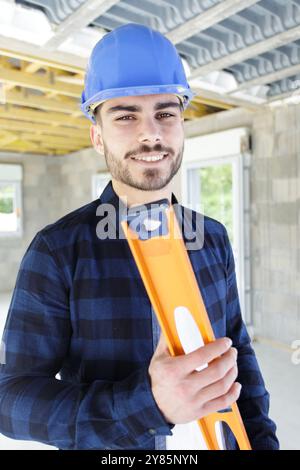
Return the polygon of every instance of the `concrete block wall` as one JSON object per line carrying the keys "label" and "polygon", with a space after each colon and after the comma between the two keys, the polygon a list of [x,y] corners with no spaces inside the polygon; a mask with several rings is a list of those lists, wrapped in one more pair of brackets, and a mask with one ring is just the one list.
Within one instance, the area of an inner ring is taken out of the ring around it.
{"label": "concrete block wall", "polygon": [[238,110],[223,112],[205,117],[197,121],[186,123],[186,136],[203,135],[237,127],[247,126],[251,129],[253,148],[252,154],[250,195],[251,203],[251,246],[252,312],[255,335],[290,346],[293,341],[300,338],[300,162],[300,105],[272,109],[262,109],[257,112]]}
{"label": "concrete block wall", "polygon": [[92,175],[105,167],[104,159],[91,149],[69,155],[59,157],[39,155],[0,153],[0,163],[18,163],[23,165],[23,182],[22,186],[23,196],[23,238],[10,238],[0,239],[0,292],[11,292],[14,286],[21,259],[32,239],[38,231],[47,225],[54,222],[67,213],[91,201],[91,181]]}
{"label": "concrete block wall", "polygon": [[104,157],[100,155],[90,148],[64,156],[56,157],[52,163],[53,171],[60,180],[60,190],[52,196],[55,198],[57,207],[56,211],[56,215],[60,217],[86,204],[92,200],[92,176],[98,172],[106,170],[106,165]]}
{"label": "concrete block wall", "polygon": [[252,232],[252,259],[253,310],[255,330],[262,336],[291,345],[292,341],[300,338],[300,268],[299,259],[300,237],[299,223],[300,209],[300,106],[279,107],[270,113],[262,113],[253,119],[253,158],[251,184]]}
{"label": "concrete block wall", "polygon": [[47,176],[47,157],[40,155],[30,155],[10,154],[0,153],[0,163],[15,163],[22,164],[23,168],[23,183],[22,187],[23,197],[23,236],[20,238],[0,238],[0,292],[4,292],[11,291],[14,285],[21,259],[34,234],[47,223],[48,217],[48,212],[46,200]]}

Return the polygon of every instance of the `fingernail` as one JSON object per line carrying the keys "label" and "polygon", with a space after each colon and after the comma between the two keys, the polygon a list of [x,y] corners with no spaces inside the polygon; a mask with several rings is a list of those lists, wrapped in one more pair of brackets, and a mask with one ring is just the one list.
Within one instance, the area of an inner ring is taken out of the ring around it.
{"label": "fingernail", "polygon": [[226,339],[226,343],[229,349],[230,346],[231,348],[232,342],[233,341],[229,338]]}

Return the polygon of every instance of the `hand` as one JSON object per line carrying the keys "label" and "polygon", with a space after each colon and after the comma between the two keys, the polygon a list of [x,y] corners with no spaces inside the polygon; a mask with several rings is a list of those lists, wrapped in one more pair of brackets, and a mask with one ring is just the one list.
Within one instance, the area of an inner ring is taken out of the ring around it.
{"label": "hand", "polygon": [[[174,357],[170,355],[164,336],[161,334],[159,342],[151,360],[148,371],[150,377],[153,396],[160,410],[167,422],[174,424],[181,424],[200,419],[209,414],[228,407],[237,400],[240,394],[241,385],[235,381],[238,375],[237,362],[237,350],[231,346],[231,340],[224,338],[218,339],[190,353]],[[196,367],[208,364],[205,369],[197,372]]]}

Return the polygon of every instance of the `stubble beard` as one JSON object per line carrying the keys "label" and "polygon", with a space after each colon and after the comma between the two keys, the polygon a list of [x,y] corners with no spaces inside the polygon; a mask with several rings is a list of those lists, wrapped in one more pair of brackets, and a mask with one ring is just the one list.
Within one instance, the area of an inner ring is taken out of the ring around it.
{"label": "stubble beard", "polygon": [[[139,173],[142,173],[142,177],[136,178],[129,165],[133,166],[136,163],[129,161],[131,157],[125,158],[121,161],[112,154],[105,143],[103,141],[104,155],[107,167],[113,178],[133,188],[145,191],[151,191],[160,190],[166,187],[177,173],[179,171],[183,157],[184,145],[182,147],[175,157],[173,157],[169,154],[170,163],[168,165],[168,173],[159,168],[145,168]],[[140,165],[137,162],[136,165]]]}

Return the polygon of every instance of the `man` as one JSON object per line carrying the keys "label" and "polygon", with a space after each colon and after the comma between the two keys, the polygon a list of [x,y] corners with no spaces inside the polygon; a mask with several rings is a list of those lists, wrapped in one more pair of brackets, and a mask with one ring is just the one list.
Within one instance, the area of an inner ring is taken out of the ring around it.
{"label": "man", "polygon": [[[274,423],[268,417],[268,396],[240,313],[232,252],[226,230],[220,222],[204,217],[204,246],[189,253],[217,340],[186,355],[171,358],[160,331],[148,297],[127,243],[118,229],[120,206],[132,207],[164,199],[174,205],[177,201],[169,185],[180,167],[184,148],[183,111],[192,96],[180,59],[174,46],[159,33],[141,25],[130,24],[121,27],[106,35],[94,48],[88,66],[82,102],[82,110],[92,120],[91,139],[95,149],[105,157],[112,179],[98,200],[86,205],[41,230],[33,240],[22,261],[4,332],[0,387],[0,432],[12,438],[37,440],[64,449],[170,449],[173,430],[215,411],[224,409],[237,400],[251,444],[254,449],[278,449]],[[115,209],[117,237],[101,238],[97,229],[101,208],[109,205]],[[196,368],[207,363],[208,367],[198,372]]]}

